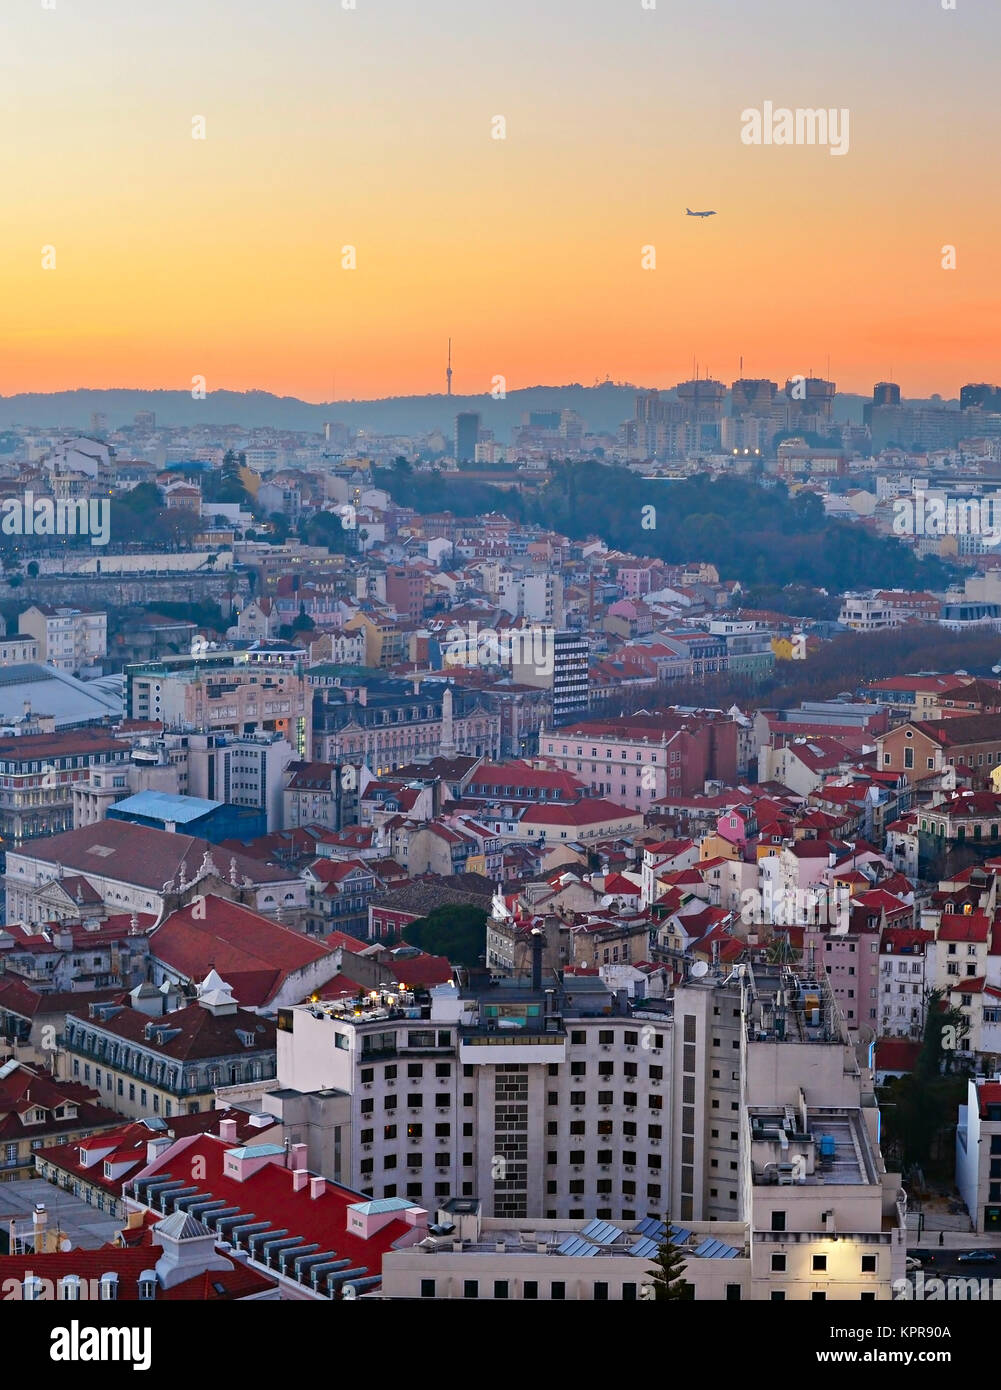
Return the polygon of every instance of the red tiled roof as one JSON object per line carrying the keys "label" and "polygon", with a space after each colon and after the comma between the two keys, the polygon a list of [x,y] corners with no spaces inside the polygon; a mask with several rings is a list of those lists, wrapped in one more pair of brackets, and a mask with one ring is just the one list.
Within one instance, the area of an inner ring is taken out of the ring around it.
{"label": "red tiled roof", "polygon": [[169,1171],[183,1159],[185,1170],[201,1174],[188,1180],[189,1184],[254,1216],[257,1221],[269,1221],[272,1226],[319,1244],[321,1249],[336,1250],[339,1258],[350,1258],[352,1266],[366,1266],[370,1275],[380,1274],[382,1258],[400,1238],[414,1229],[401,1218],[390,1221],[367,1240],[347,1230],[348,1208],[369,1199],[325,1179],[321,1195],[313,1199],[309,1182],[298,1192],[293,1190],[293,1170],[273,1160],[239,1181],[225,1174],[224,1159],[232,1146],[211,1135],[200,1135],[180,1150],[167,1150],[143,1171],[146,1175]]}
{"label": "red tiled roof", "polygon": [[970,914],[952,913],[942,913],[938,931],[938,940],[948,942],[987,942],[990,929],[990,920],[984,912],[975,912]]}
{"label": "red tiled roof", "polygon": [[877,1071],[909,1072],[913,1070],[922,1044],[904,1039],[880,1038],[876,1044],[874,1061]]}
{"label": "red tiled roof", "polygon": [[[79,1248],[66,1252],[0,1256],[0,1282],[9,1279],[22,1280],[29,1274],[55,1282],[67,1275],[76,1275],[82,1280],[99,1281],[103,1274],[113,1272],[118,1275],[117,1299],[136,1302],[139,1298],[139,1281],[142,1274],[154,1266],[159,1255],[158,1248],[143,1244],[133,1248],[109,1245],[94,1249]],[[213,1302],[237,1300],[257,1295],[274,1288],[276,1281],[242,1261],[229,1260],[229,1270],[213,1269],[165,1289],[158,1283],[155,1301]]]}
{"label": "red tiled roof", "polygon": [[[279,924],[246,907],[210,894],[171,914],[150,936],[150,953],[187,979],[200,982],[213,967],[231,987],[242,1006],[261,1007],[276,993],[286,976],[332,955],[329,945]],[[205,914],[196,918],[195,911]]]}
{"label": "red tiled roof", "polygon": [[552,803],[530,806],[521,819],[521,824],[567,825],[577,827],[634,817],[639,813],[602,799],[586,799],[569,806]]}

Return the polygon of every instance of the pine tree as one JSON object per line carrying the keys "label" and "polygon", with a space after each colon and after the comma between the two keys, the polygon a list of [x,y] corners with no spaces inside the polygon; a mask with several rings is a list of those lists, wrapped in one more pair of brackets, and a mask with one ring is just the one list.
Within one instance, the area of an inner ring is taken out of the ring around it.
{"label": "pine tree", "polygon": [[674,1243],[671,1236],[671,1224],[669,1214],[665,1219],[665,1233],[657,1252],[655,1270],[648,1270],[647,1274],[652,1277],[655,1301],[686,1299],[689,1286],[683,1277],[686,1262],[683,1253]]}

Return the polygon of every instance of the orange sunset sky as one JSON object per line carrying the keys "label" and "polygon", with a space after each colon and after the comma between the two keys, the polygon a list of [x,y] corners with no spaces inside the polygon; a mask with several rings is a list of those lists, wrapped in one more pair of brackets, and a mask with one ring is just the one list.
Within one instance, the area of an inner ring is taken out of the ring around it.
{"label": "orange sunset sky", "polygon": [[[906,395],[955,394],[964,380],[998,380],[999,128],[997,77],[1001,8],[971,0],[944,11],[940,0],[660,0],[649,10],[638,0],[355,0],[173,0],[167,7],[128,0],[11,0],[0,14],[0,394],[84,387],[187,387],[201,373],[210,389],[261,389],[317,401],[442,391],[447,336],[454,338],[455,393],[480,393],[501,373],[509,388],[606,378],[663,387],[691,374],[693,360],[727,382],[739,374],[784,377],[830,369],[841,390],[864,391],[892,373]],[[765,103],[849,109],[850,151],[840,158],[821,147],[749,147],[740,141],[742,110]],[[356,247],[357,270],[341,269],[342,245]],[[713,219],[686,219],[685,207],[718,209]],[[956,270],[940,267],[945,244],[956,246]],[[507,139],[490,138],[494,116],[505,116]],[[640,268],[645,245],[656,247],[656,270]],[[191,139],[193,117],[205,117],[206,140]],[[41,268],[45,246],[55,247],[56,269]]]}

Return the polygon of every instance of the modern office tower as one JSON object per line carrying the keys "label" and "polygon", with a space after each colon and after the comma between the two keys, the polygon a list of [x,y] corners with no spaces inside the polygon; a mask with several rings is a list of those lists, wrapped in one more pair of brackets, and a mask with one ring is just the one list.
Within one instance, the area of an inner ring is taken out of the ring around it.
{"label": "modern office tower", "polygon": [[814,416],[823,421],[828,422],[832,419],[836,386],[834,382],[816,378],[793,377],[785,383],[785,394],[791,411],[806,416]]}
{"label": "modern office tower", "polygon": [[589,671],[588,664],[590,644],[586,634],[542,628],[533,632],[532,644],[526,643],[512,663],[512,677],[515,683],[547,689],[552,692],[552,725],[558,726],[586,716],[589,708]]}
{"label": "modern office tower", "polygon": [[879,382],[873,387],[873,404],[877,406],[899,406],[901,398],[900,389],[898,384],[887,382]]}
{"label": "modern office tower", "polygon": [[134,426],[137,428],[145,428],[150,429],[155,428],[156,422],[156,416],[154,411],[139,411],[134,416]]}
{"label": "modern office tower", "polygon": [[686,455],[719,449],[721,440],[721,425],[726,389],[722,382],[709,379],[697,379],[680,383],[677,388],[678,397],[683,409],[683,447],[681,451]]}
{"label": "modern office tower", "polygon": [[476,446],[480,437],[480,424],[481,418],[479,412],[459,412],[455,418],[455,457],[457,462],[471,462],[475,461]]}
{"label": "modern office tower", "polygon": [[960,397],[960,408],[965,410],[969,408],[978,407],[988,412],[995,413],[1001,411],[1001,388],[987,383],[967,384],[961,388]]}

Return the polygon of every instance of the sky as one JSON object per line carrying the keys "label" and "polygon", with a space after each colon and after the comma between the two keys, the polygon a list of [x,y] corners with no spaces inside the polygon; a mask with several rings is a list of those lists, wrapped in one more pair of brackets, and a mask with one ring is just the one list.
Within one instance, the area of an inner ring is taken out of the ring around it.
{"label": "sky", "polygon": [[[452,336],[455,393],[596,380],[666,387],[692,375],[751,376],[831,375],[841,390],[869,392],[875,380],[896,379],[906,395],[955,394],[965,380],[997,381],[1001,183],[996,174],[1001,118],[996,56],[1001,46],[1001,5],[987,0],[795,0],[527,0],[353,0],[125,0],[4,0],[0,27],[0,393],[114,387],[262,389],[318,402],[443,391],[448,336]],[[848,109],[849,149],[743,143],[742,112],[772,107]],[[718,210],[714,218],[686,218],[685,208]],[[955,247],[955,270],[942,267],[945,246]],[[344,269],[342,247],[354,247],[355,269]]]}

